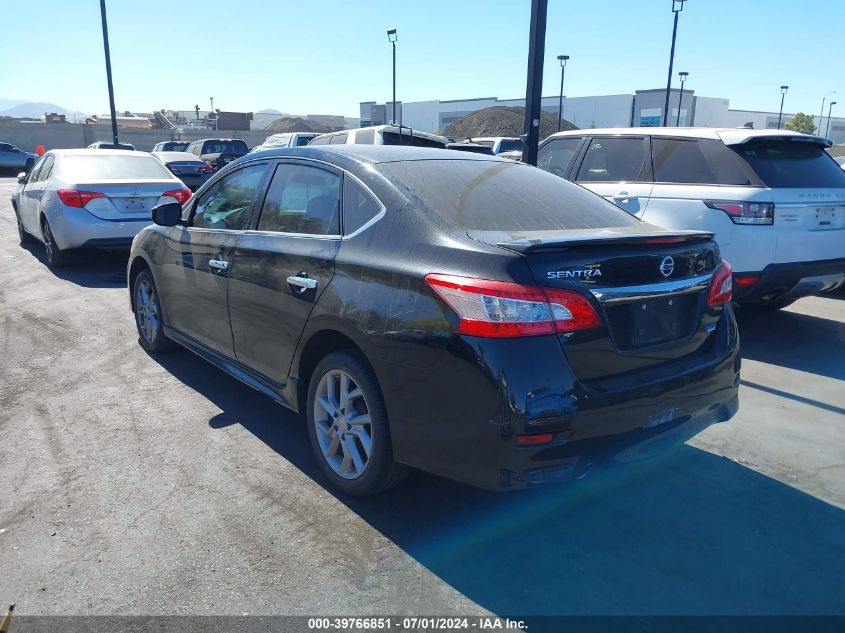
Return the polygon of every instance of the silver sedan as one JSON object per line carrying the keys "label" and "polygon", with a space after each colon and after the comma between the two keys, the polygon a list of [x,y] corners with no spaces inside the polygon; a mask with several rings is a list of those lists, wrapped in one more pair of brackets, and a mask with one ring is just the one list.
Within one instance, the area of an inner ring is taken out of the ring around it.
{"label": "silver sedan", "polygon": [[111,250],[128,249],[135,235],[151,222],[151,211],[154,206],[168,202],[184,203],[191,197],[191,191],[159,161],[149,153],[133,151],[76,149],[72,150],[53,150],[45,154],[27,175],[21,174],[18,179],[19,186],[12,199],[22,245],[34,238],[44,243],[48,267],[59,267],[67,263],[72,248],[97,248]]}

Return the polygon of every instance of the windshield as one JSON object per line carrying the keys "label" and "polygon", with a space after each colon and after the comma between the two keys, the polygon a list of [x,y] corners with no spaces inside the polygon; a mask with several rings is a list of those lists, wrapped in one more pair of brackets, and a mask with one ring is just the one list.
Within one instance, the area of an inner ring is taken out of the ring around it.
{"label": "windshield", "polygon": [[748,163],[767,187],[776,188],[845,188],[845,173],[829,155],[821,145],[802,141],[759,141],[731,147],[732,150]]}
{"label": "windshield", "polygon": [[230,141],[209,141],[205,143],[203,150],[203,154],[220,153],[242,155],[244,155],[249,151],[244,141],[240,140],[232,140]]}
{"label": "windshield", "polygon": [[430,208],[450,220],[469,230],[500,231],[538,231],[636,226],[639,221],[609,202],[579,186],[534,167],[509,161],[452,159],[407,161],[382,164],[381,169],[390,180],[403,184]]}
{"label": "windshield", "polygon": [[119,180],[172,179],[171,175],[164,165],[152,156],[143,154],[134,156],[115,155],[107,154],[102,156],[88,155],[68,155],[61,158],[61,172],[67,178],[82,182],[89,179],[97,180],[104,179]]}
{"label": "windshield", "polygon": [[188,147],[189,143],[187,142],[168,142],[163,144],[163,151],[183,151]]}
{"label": "windshield", "polygon": [[499,152],[518,151],[520,152],[523,151],[523,144],[522,140],[516,139],[503,139],[500,143]]}
{"label": "windshield", "polygon": [[300,136],[297,138],[296,145],[297,147],[306,146],[312,138],[315,138],[312,136]]}

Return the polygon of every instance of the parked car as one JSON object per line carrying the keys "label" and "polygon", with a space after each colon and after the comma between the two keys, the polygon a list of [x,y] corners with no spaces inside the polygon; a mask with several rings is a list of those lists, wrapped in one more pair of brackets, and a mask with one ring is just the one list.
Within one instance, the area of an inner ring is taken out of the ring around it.
{"label": "parked car", "polygon": [[20,240],[24,244],[36,239],[44,243],[47,263],[52,269],[68,263],[71,248],[90,247],[110,250],[128,249],[134,236],[151,221],[151,208],[163,202],[186,202],[192,193],[153,156],[144,152],[129,152],[122,150],[77,150],[52,150],[44,154],[28,175],[20,174],[18,178],[19,185],[12,199]]}
{"label": "parked car", "polygon": [[190,143],[185,151],[193,154],[202,160],[210,164],[215,171],[220,169],[238,158],[247,154],[249,150],[244,140],[239,139],[202,139]]}
{"label": "parked car", "polygon": [[494,155],[493,151],[489,146],[468,142],[451,142],[446,144],[446,149],[453,149],[453,150],[470,152],[485,155]]}
{"label": "parked car", "polygon": [[136,151],[134,145],[127,143],[119,143],[117,144],[105,142],[95,142],[86,147],[89,149],[94,149],[117,150],[123,150]]}
{"label": "parked car", "polygon": [[418,146],[444,148],[449,141],[444,137],[415,130],[404,126],[387,125],[351,129],[320,135],[310,141],[308,145],[351,144]]}
{"label": "parked car", "polygon": [[163,163],[166,167],[190,189],[194,192],[211,177],[213,170],[210,164],[200,159],[191,153],[178,151],[164,151],[162,152],[152,152],[153,156]]}
{"label": "parked car", "polygon": [[837,157],[834,157],[834,159],[844,170],[845,168],[845,156],[841,156]]}
{"label": "parked car", "polygon": [[161,152],[182,152],[186,150],[190,143],[189,141],[174,141],[165,141],[157,143],[151,150],[152,153]]}
{"label": "parked car", "polygon": [[511,158],[515,157],[520,158],[522,154],[524,145],[522,139],[515,137],[473,137],[469,139],[471,142],[481,144],[490,147],[495,155],[500,155],[507,152]]}
{"label": "parked car", "polygon": [[833,289],[845,283],[845,175],[827,153],[828,139],[781,130],[682,128],[627,128],[572,131],[555,134],[544,140],[539,149],[538,166],[591,189],[642,220],[670,229],[701,229],[713,232],[725,258],[734,266],[735,300],[744,305],[760,309],[779,309],[802,297]]}
{"label": "parked car", "polygon": [[319,135],[317,133],[305,132],[293,132],[276,134],[267,137],[263,143],[253,148],[250,153],[278,147],[294,147],[305,146],[314,138]]}
{"label": "parked car", "polygon": [[709,233],[664,230],[645,224],[582,188],[530,166],[493,157],[435,149],[355,145],[271,150],[236,161],[205,184],[185,206],[170,203],[153,209],[154,225],[143,230],[134,242],[128,265],[128,283],[141,346],[155,354],[175,341],[306,418],[313,451],[325,477],[346,494],[369,494],[397,485],[411,466],[490,489],[509,489],[580,477],[598,463],[642,458],[735,414],[740,365],[737,330],[730,303],[731,275]]}
{"label": "parked car", "polygon": [[0,142],[0,171],[12,172],[16,174],[20,172],[26,172],[30,171],[38,157],[34,154],[25,152],[10,144]]}

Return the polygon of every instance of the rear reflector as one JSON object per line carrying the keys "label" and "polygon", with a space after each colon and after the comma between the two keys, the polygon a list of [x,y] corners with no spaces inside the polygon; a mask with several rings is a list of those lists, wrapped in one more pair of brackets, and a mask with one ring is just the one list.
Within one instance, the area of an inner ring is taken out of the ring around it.
{"label": "rear reflector", "polygon": [[708,294],[708,306],[713,307],[725,304],[731,300],[732,296],[732,270],[730,264],[726,261],[722,261],[721,265],[717,268],[712,277]]}
{"label": "rear reflector", "polygon": [[493,338],[502,338],[528,336],[567,332],[596,327],[600,324],[598,314],[585,296],[577,292],[526,286],[514,283],[437,274],[428,274],[425,279],[428,284],[458,315],[461,320],[456,332],[469,335]]}
{"label": "rear reflector", "polygon": [[772,225],[774,216],[774,204],[765,202],[761,203],[741,202],[709,201],[705,201],[705,205],[710,208],[720,210],[727,214],[735,224],[758,225]]}
{"label": "rear reflector", "polygon": [[518,435],[516,438],[516,444],[519,446],[531,446],[545,444],[552,442],[554,439],[554,433],[542,433],[544,434],[522,435]]}
{"label": "rear reflector", "polygon": [[759,275],[734,275],[734,283],[738,286],[745,287],[749,287],[755,285],[759,280]]}
{"label": "rear reflector", "polygon": [[164,192],[161,196],[167,196],[175,198],[179,203],[183,204],[189,200],[192,194],[191,190],[186,187],[182,187],[181,189],[177,189]]}
{"label": "rear reflector", "polygon": [[70,189],[61,189],[56,192],[63,204],[70,207],[83,208],[90,200],[98,198],[106,198],[105,194],[100,192],[83,191]]}

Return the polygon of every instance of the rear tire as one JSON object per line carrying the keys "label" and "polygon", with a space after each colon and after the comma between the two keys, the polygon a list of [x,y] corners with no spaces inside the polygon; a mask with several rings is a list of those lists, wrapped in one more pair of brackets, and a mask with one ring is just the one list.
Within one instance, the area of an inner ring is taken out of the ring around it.
{"label": "rear tire", "polygon": [[798,299],[790,299],[788,300],[778,300],[754,302],[739,302],[739,305],[750,310],[764,312],[776,311],[786,307],[793,303]]}
{"label": "rear tire", "polygon": [[47,218],[42,218],[42,232],[44,240],[46,262],[49,268],[53,269],[65,267],[71,261],[71,254],[69,251],[60,249],[56,243]]}
{"label": "rear tire", "polygon": [[309,384],[307,406],[307,425],[312,448],[320,469],[334,487],[347,494],[358,496],[372,495],[395,487],[405,479],[411,469],[394,461],[389,425],[382,394],[376,378],[371,369],[358,356],[348,352],[334,352],[322,359],[314,370]]}
{"label": "rear tire", "polygon": [[161,302],[150,270],[146,268],[135,277],[132,292],[132,305],[139,337],[139,343],[145,350],[151,353],[158,353],[170,350],[174,347],[173,342],[164,335]]}

